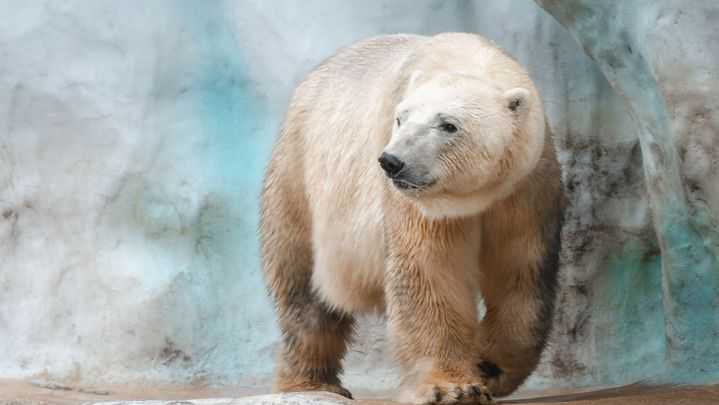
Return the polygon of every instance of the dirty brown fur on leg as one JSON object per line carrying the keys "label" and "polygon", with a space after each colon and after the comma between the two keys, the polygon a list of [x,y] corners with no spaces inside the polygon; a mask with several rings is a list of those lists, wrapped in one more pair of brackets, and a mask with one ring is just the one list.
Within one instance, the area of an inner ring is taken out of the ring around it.
{"label": "dirty brown fur on leg", "polygon": [[260,238],[262,254],[262,264],[266,283],[274,299],[282,336],[282,345],[275,374],[274,390],[286,392],[293,391],[328,391],[351,398],[350,392],[341,386],[339,377],[342,370],[341,362],[352,334],[354,321],[351,316],[332,310],[318,298],[312,289],[311,280],[313,261],[306,207],[302,193],[296,192],[297,184],[276,184],[288,181],[276,172],[275,166],[271,165],[268,170],[262,195],[262,212],[260,224]]}
{"label": "dirty brown fur on leg", "polygon": [[483,236],[484,241],[481,271],[481,288],[487,311],[481,323],[477,341],[480,358],[477,365],[493,395],[505,396],[517,389],[537,366],[551,329],[557,285],[563,200],[555,160],[547,159],[541,163],[536,176],[553,176],[556,180],[548,186],[546,181],[541,187],[534,185],[540,183],[530,178],[525,185],[527,192],[519,194],[500,204],[488,213]]}
{"label": "dirty brown fur on leg", "polygon": [[276,291],[276,295],[287,294],[283,297],[276,296],[281,331],[283,335],[282,346],[276,374],[274,390],[283,392],[296,391],[310,391],[317,390],[333,392],[352,399],[350,392],[341,386],[339,376],[342,371],[341,362],[352,334],[354,321],[352,317],[331,310],[318,300],[309,288],[309,277],[304,280],[298,276],[285,291]]}

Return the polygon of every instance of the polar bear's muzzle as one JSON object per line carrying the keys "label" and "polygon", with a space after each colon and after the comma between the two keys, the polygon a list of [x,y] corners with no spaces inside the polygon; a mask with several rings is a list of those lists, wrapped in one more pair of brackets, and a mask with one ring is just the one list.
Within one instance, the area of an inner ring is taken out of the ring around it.
{"label": "polar bear's muzzle", "polygon": [[427,178],[427,171],[420,168],[414,167],[392,153],[383,152],[378,161],[386,176],[391,179],[394,186],[401,190],[412,191],[418,191],[430,186],[435,182]]}

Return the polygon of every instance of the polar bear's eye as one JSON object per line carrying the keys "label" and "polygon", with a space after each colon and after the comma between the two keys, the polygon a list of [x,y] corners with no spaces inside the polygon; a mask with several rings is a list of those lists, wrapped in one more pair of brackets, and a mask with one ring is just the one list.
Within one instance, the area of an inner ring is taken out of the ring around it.
{"label": "polar bear's eye", "polygon": [[401,122],[399,116],[397,119],[396,117],[396,122],[398,128],[401,124]]}
{"label": "polar bear's eye", "polygon": [[457,127],[454,125],[450,123],[444,122],[446,123],[442,123],[439,127],[442,131],[449,133],[454,133],[457,131]]}

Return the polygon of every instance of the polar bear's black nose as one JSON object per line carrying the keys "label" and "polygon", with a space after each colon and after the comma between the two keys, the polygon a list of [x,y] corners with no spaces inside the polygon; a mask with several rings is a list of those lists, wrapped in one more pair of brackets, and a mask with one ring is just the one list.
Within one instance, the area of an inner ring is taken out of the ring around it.
{"label": "polar bear's black nose", "polygon": [[382,169],[383,169],[390,178],[392,178],[399,174],[405,165],[403,161],[391,154],[384,152],[378,160]]}

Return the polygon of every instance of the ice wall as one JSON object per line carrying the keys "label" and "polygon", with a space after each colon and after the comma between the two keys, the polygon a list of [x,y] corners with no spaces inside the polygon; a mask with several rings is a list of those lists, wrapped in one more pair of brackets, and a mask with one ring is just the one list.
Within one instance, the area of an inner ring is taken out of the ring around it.
{"label": "ice wall", "polygon": [[[692,359],[675,378],[695,381],[719,378],[716,339],[716,272],[711,235],[719,209],[719,187],[716,182],[717,78],[717,6],[680,7],[688,2],[639,2],[596,14],[590,2],[543,2],[570,31],[530,0],[488,2],[417,0],[359,2],[226,0],[208,2],[149,0],[138,3],[1,0],[0,50],[0,378],[39,375],[90,383],[134,381],[265,384],[270,374],[279,333],[259,274],[256,237],[258,189],[271,142],[293,86],[315,65],[339,47],[373,34],[404,32],[476,31],[495,41],[528,67],[542,93],[564,167],[566,191],[571,203],[564,232],[562,288],[553,343],[530,386],[624,383],[650,376],[671,376],[678,359]],[[350,388],[392,388],[397,376],[387,355],[382,320],[367,318],[346,366]],[[627,35],[632,50],[616,54],[598,52]],[[660,191],[648,187],[644,175],[659,182]],[[665,163],[653,155],[656,143]]]}
{"label": "ice wall", "polygon": [[[714,380],[719,378],[719,221],[719,195],[716,178],[719,171],[717,140],[719,128],[719,41],[719,5],[709,0],[692,2],[664,1],[605,2],[585,0],[560,1],[540,0],[540,4],[564,24],[598,65],[616,91],[621,94],[635,122],[645,179],[646,194],[652,214],[652,223],[661,260],[661,291],[632,291],[637,300],[661,297],[664,322],[654,329],[653,339],[662,338],[664,360],[657,372],[662,378],[674,381]],[[602,336],[603,341],[615,341],[629,347],[645,343],[629,333]],[[657,270],[641,269],[640,273],[656,275]],[[628,317],[620,317],[617,322],[626,322]]]}
{"label": "ice wall", "polygon": [[115,381],[148,377],[165,381],[263,376],[270,371],[277,333],[257,268],[256,234],[257,188],[277,120],[257,85],[249,80],[243,46],[237,37],[235,11],[229,2],[149,1],[142,4],[109,2],[6,2],[0,3],[0,15],[13,15],[0,28],[0,264],[0,376],[11,377],[47,372],[50,376],[91,381]]}

